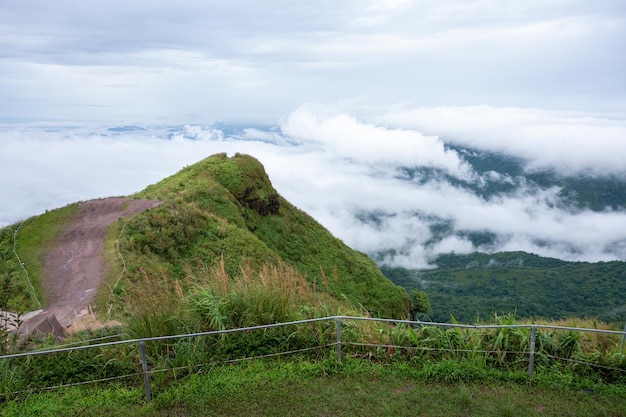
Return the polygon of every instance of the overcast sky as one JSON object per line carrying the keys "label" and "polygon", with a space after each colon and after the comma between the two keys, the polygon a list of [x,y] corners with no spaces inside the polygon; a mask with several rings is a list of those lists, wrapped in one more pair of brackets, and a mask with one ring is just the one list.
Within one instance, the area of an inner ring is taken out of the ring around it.
{"label": "overcast sky", "polygon": [[126,120],[165,120],[177,122],[261,119],[274,122],[306,102],[329,104],[341,102],[372,110],[401,104],[419,107],[481,105],[548,108],[618,113],[626,111],[626,55],[623,51],[626,38],[626,3],[622,0],[314,0],[310,1],[274,0],[253,1],[141,0],[3,0],[0,4],[0,111],[1,119]]}
{"label": "overcast sky", "polygon": [[[510,181],[506,178],[482,177],[443,144],[450,143],[522,157],[528,170],[553,169],[565,175],[612,175],[626,178],[626,3],[622,0],[445,0],[239,1],[1,0],[0,13],[0,227],[75,201],[133,193],[213,153],[247,152],[261,160],[279,192],[313,216],[351,246],[371,253],[392,248],[401,249],[389,263],[413,267],[427,266],[438,252],[484,250],[521,250],[573,260],[626,259],[626,212],[567,211],[554,205],[558,190],[518,189],[514,195],[489,201],[444,181],[432,181],[419,187],[397,178],[399,167],[432,167],[467,182]],[[434,221],[448,221],[456,232],[491,232],[498,238],[496,247],[477,248],[458,234],[432,244],[430,228]],[[234,136],[214,128],[215,121],[275,124],[274,132],[249,129]],[[107,128],[128,124],[146,127],[145,131],[115,133]],[[360,222],[363,212],[380,213],[381,224]],[[171,138],[170,125],[181,126]]]}

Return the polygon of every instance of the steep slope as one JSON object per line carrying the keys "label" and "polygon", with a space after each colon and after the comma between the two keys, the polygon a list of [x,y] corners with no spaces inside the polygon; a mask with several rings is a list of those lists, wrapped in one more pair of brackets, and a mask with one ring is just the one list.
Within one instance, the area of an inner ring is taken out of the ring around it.
{"label": "steep slope", "polygon": [[243,268],[258,270],[265,265],[283,263],[293,267],[318,289],[323,289],[337,298],[363,307],[372,314],[387,317],[402,317],[407,314],[410,304],[407,292],[384,277],[374,262],[364,254],[354,251],[333,236],[312,218],[283,199],[272,186],[262,165],[251,156],[238,154],[231,158],[224,154],[218,154],[203,160],[152,186],[133,197],[164,201],[161,206],[132,218],[126,225],[120,239],[120,251],[128,263],[127,278],[138,281],[142,275],[158,273],[176,277],[184,288],[222,261],[227,272],[234,276]]}

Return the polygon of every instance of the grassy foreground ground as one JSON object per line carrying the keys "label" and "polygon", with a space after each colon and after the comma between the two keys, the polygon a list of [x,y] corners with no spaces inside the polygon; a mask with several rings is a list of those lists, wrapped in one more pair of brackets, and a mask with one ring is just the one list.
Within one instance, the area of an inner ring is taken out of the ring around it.
{"label": "grassy foreground ground", "polygon": [[480,371],[473,375],[471,368],[446,375],[445,367],[427,369],[406,363],[374,364],[367,361],[349,359],[342,364],[329,360],[319,362],[297,361],[259,361],[217,367],[177,379],[170,375],[153,375],[153,401],[146,403],[142,386],[114,385],[71,387],[43,393],[32,394],[0,404],[0,416],[188,416],[497,416],[626,416],[626,385],[590,385],[572,380],[568,375],[551,373],[530,380],[521,373],[494,371]]}

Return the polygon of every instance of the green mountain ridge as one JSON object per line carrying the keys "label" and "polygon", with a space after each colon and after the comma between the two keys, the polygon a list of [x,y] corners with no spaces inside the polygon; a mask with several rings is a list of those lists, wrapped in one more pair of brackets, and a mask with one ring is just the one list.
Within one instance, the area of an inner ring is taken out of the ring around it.
{"label": "green mountain ridge", "polygon": [[[163,201],[160,206],[113,224],[109,229],[109,253],[105,253],[109,286],[114,297],[126,303],[138,295],[130,290],[148,277],[170,281],[170,288],[179,288],[184,292],[192,291],[199,277],[210,279],[211,271],[222,266],[232,278],[245,270],[260,271],[268,265],[292,267],[308,281],[315,290],[329,292],[334,298],[356,308],[361,308],[376,316],[400,318],[407,316],[411,302],[407,292],[387,279],[367,255],[353,250],[332,235],[311,217],[288,202],[274,189],[262,165],[252,156],[237,154],[230,158],[225,154],[217,154],[196,163],[132,196]],[[0,230],[0,256],[3,262],[0,273],[5,305],[23,310],[34,307],[32,299],[16,295],[27,292],[22,271],[13,254],[13,226]],[[32,229],[44,219],[57,216],[70,218],[74,205],[47,213],[24,223],[23,235],[36,234]],[[42,248],[52,243],[51,239],[33,244],[34,248],[17,248],[21,252],[43,252]],[[117,250],[124,261],[123,279],[118,278],[121,269],[120,260],[111,248],[112,239],[117,239]],[[35,282],[40,282],[36,267],[31,273]]]}
{"label": "green mountain ridge", "polygon": [[[374,261],[364,254],[351,249],[332,235],[311,217],[288,202],[274,189],[261,164],[254,157],[238,154],[229,159],[225,154],[218,154],[185,168],[175,175],[147,188],[134,197],[165,200],[165,204],[145,214],[135,217],[126,228],[130,237],[138,233],[138,238],[133,240],[132,250],[147,251],[163,256],[168,260],[174,273],[179,273],[175,260],[181,259],[188,263],[194,259],[225,259],[226,270],[234,275],[246,262],[257,268],[268,262],[282,261],[294,267],[311,282],[321,282],[325,277],[332,282],[334,295],[362,306],[372,314],[390,317],[400,317],[406,314],[410,305],[408,296],[403,288],[394,285],[382,275]],[[168,223],[169,239],[176,244],[168,246],[156,232],[164,230],[159,223]]]}

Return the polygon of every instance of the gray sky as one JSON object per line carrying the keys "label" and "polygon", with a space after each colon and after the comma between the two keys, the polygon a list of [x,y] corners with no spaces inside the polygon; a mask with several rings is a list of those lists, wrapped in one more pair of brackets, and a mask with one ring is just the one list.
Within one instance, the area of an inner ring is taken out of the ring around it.
{"label": "gray sky", "polygon": [[306,102],[330,104],[341,102],[373,112],[400,104],[422,107],[481,105],[550,108],[562,110],[621,112],[626,111],[626,54],[622,53],[626,34],[626,4],[621,0],[437,0],[312,0],[216,1],[176,0],[126,1],[119,0],[2,0],[0,12],[0,119],[9,120],[24,118],[37,120],[160,121],[263,120],[275,122]]}
{"label": "gray sky", "polygon": [[[399,167],[433,167],[470,183],[511,180],[476,174],[457,153],[446,149],[443,141],[525,158],[528,170],[553,169],[565,175],[615,175],[626,179],[626,3],[622,0],[447,0],[238,1],[2,0],[0,8],[0,227],[75,201],[133,193],[213,153],[246,152],[263,162],[276,189],[354,248],[369,252],[400,248],[390,263],[411,267],[426,267],[437,253],[482,250],[522,250],[572,260],[626,260],[626,212],[571,211],[556,204],[558,189],[540,191],[519,187],[514,195],[487,200],[442,180],[419,186],[397,179]],[[455,232],[489,232],[498,237],[495,247],[477,248],[459,235],[428,245],[433,217],[450,222]],[[212,121],[268,122],[279,127],[273,134],[249,129],[234,138],[210,125]],[[367,211],[381,214],[381,224],[363,223],[358,217]],[[136,123],[147,130],[118,133],[107,128]],[[172,137],[167,125],[181,126]]]}

